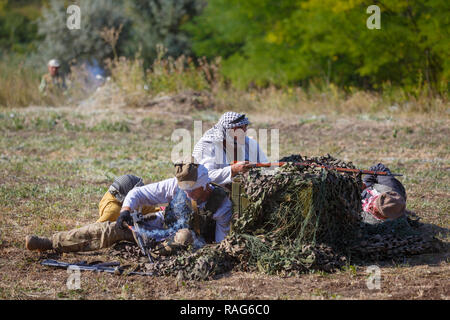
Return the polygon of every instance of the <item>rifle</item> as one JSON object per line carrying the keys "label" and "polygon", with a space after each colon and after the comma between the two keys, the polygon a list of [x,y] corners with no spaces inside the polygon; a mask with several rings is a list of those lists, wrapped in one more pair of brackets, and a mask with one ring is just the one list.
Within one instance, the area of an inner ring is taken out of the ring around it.
{"label": "rifle", "polygon": [[[47,266],[66,269],[70,268],[75,270],[86,271],[90,271],[103,272],[117,275],[121,275],[124,273],[124,269],[120,267],[120,262],[112,262],[102,263],[90,265],[85,261],[80,262],[76,263],[69,263],[58,261],[51,259],[47,259],[43,261],[42,260],[41,265]],[[133,272],[135,271],[126,273],[126,275],[153,276],[153,273],[139,272]]]}
{"label": "rifle", "polygon": [[130,226],[125,222],[124,221],[124,225],[130,229],[134,236],[140,249],[141,249],[142,253],[148,257],[150,263],[154,263],[153,259],[150,253],[150,250],[144,245],[144,241],[143,241],[141,232],[140,225],[144,221],[142,213],[135,210],[131,215],[133,219],[133,221],[134,227]]}
{"label": "rifle", "polygon": [[[287,163],[298,166],[311,166],[323,168],[329,170],[334,170],[339,172],[354,173],[374,175],[389,176],[402,176],[402,174],[389,173],[380,171],[376,171],[356,169],[345,168],[333,166],[321,165],[315,163],[305,162],[276,162],[274,163],[247,163],[253,167],[266,167],[281,166],[287,164]],[[231,164],[235,164],[239,161],[235,161]]]}

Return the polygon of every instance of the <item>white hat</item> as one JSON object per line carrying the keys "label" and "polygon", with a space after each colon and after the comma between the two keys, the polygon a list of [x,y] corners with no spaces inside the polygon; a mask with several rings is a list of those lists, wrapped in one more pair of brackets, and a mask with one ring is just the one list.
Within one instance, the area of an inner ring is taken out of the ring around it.
{"label": "white hat", "polygon": [[48,66],[53,67],[60,67],[60,63],[59,60],[55,59],[53,59],[48,62]]}

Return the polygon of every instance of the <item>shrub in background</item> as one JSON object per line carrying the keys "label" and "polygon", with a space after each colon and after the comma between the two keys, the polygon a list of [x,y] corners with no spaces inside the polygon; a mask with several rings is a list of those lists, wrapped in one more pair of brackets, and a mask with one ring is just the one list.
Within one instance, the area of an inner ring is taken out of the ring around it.
{"label": "shrub in background", "polygon": [[128,0],[124,3],[133,22],[133,26],[130,39],[126,41],[126,52],[128,57],[134,56],[136,52],[140,51],[140,56],[144,61],[145,67],[149,67],[158,54],[156,45],[161,44],[166,48],[169,56],[178,57],[181,55],[191,55],[191,45],[189,37],[186,31],[181,28],[182,25],[189,21],[201,11],[205,4],[205,0]]}
{"label": "shrub in background", "polygon": [[125,41],[130,29],[130,21],[124,12],[123,1],[101,0],[92,1],[88,0],[81,0],[77,2],[81,10],[81,30],[69,30],[66,26],[66,21],[68,16],[66,10],[67,7],[64,1],[54,0],[49,0],[49,6],[42,9],[42,16],[38,21],[39,34],[45,39],[40,43],[38,52],[39,54],[38,59],[44,67],[47,61],[53,58],[57,58],[64,62],[63,67],[67,71],[69,68],[68,62],[75,62],[96,61],[101,64],[107,58],[113,56],[113,51],[111,47],[107,45],[101,35],[103,28],[119,28],[122,24],[123,28],[117,47],[119,56],[121,53],[122,41]]}
{"label": "shrub in background", "polygon": [[36,71],[35,69],[25,66],[24,62],[19,56],[7,56],[5,54],[0,62],[0,106],[13,107],[18,107],[41,104],[43,101],[38,89],[41,74]]}
{"label": "shrub in background", "polygon": [[209,0],[204,12],[185,27],[192,34],[194,52],[198,55],[204,55],[210,58],[220,56],[224,57],[223,72],[238,87],[245,88],[254,84],[258,86],[308,85],[310,79],[321,78],[324,83],[335,83],[341,87],[350,86],[377,90],[387,81],[396,86],[401,86],[407,91],[416,95],[415,89],[430,86],[441,94],[449,90],[450,62],[450,41],[449,6],[448,2],[439,0],[397,1],[376,1],[381,10],[381,30],[366,28],[366,21],[369,17],[365,10],[374,2],[367,0],[281,0],[277,1],[269,0]]}

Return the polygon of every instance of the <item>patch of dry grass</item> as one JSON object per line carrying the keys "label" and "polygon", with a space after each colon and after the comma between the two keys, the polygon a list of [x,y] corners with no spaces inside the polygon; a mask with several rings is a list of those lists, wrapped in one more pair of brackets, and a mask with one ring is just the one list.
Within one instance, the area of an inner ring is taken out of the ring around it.
{"label": "patch of dry grass", "polygon": [[[442,90],[443,94],[434,94],[428,86],[421,86],[409,92],[401,88],[384,85],[381,91],[366,91],[356,88],[342,88],[330,83],[311,81],[307,87],[290,86],[286,87],[249,88],[248,90],[240,90],[230,86],[220,72],[220,57],[210,62],[203,58],[195,60],[182,56],[175,59],[166,55],[166,49],[158,46],[158,55],[149,69],[144,70],[143,62],[138,53],[135,58],[116,57],[105,62],[105,67],[112,80],[101,94],[95,93],[104,101],[119,101],[127,107],[142,107],[156,97],[171,95],[188,91],[206,92],[214,97],[214,111],[235,110],[259,113],[272,117],[295,114],[324,115],[341,115],[382,114],[395,116],[401,114],[430,114],[448,117],[450,113],[448,95],[448,91]],[[45,98],[39,94],[38,87],[42,74],[37,74],[36,70],[14,61],[2,61],[0,65],[0,106],[12,108],[33,105],[60,105],[81,103],[94,93],[98,83],[83,65],[73,67],[67,76],[69,89],[63,100],[49,97]]]}
{"label": "patch of dry grass", "polygon": [[[170,154],[173,144],[170,137],[175,128],[186,128],[193,133],[193,120],[204,119],[204,131],[216,122],[221,113],[217,111],[206,111],[184,116],[182,122],[177,115],[141,108],[127,109],[35,108],[0,110],[0,298],[21,299],[47,298],[54,299],[261,299],[449,299],[449,286],[445,283],[449,268],[448,256],[444,254],[412,258],[399,265],[386,264],[382,269],[382,289],[376,292],[368,290],[365,285],[366,273],[363,267],[335,274],[313,274],[285,279],[256,274],[230,273],[216,280],[204,282],[188,282],[183,286],[177,286],[173,278],[120,277],[82,273],[82,290],[75,292],[66,289],[67,271],[46,268],[39,265],[39,254],[24,250],[24,237],[29,234],[49,236],[55,231],[66,230],[93,222],[97,219],[99,201],[115,175],[130,173],[142,176],[145,182],[158,181],[171,176]],[[426,223],[435,225],[439,238],[448,241],[450,203],[450,178],[448,169],[450,165],[449,117],[414,114],[396,116],[366,113],[350,116],[330,114],[307,115],[293,112],[276,117],[251,109],[249,115],[253,128],[280,129],[280,155],[296,153],[313,156],[329,153],[364,168],[381,161],[394,171],[404,175],[401,179],[408,193],[408,208],[416,212]],[[102,250],[92,254],[71,254],[63,256],[65,260],[111,260]],[[129,130],[120,130],[125,125]]]}
{"label": "patch of dry grass", "polygon": [[31,105],[40,105],[44,102],[39,92],[40,76],[35,70],[25,66],[23,62],[21,63],[7,59],[0,61],[0,106],[11,107],[23,107]]}

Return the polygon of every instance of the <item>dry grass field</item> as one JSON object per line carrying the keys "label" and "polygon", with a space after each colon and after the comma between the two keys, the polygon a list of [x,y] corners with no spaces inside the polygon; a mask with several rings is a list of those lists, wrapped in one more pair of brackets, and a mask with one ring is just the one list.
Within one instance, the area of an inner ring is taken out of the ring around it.
{"label": "dry grass field", "polygon": [[[115,175],[131,173],[141,176],[148,183],[171,177],[170,153],[175,143],[170,140],[174,128],[185,128],[193,133],[193,120],[203,120],[203,131],[213,125],[222,113],[217,111],[174,112],[152,108],[119,109],[62,107],[58,108],[31,107],[19,109],[0,109],[0,299],[450,299],[450,265],[448,249],[441,253],[416,256],[399,261],[381,261],[381,290],[369,290],[366,285],[366,266],[350,265],[336,273],[314,273],[288,278],[253,273],[231,272],[211,281],[189,281],[179,284],[171,277],[118,276],[86,272],[82,273],[80,290],[68,290],[66,285],[67,271],[40,266],[42,255],[24,249],[25,236],[31,234],[50,236],[53,232],[72,229],[96,221],[98,214],[98,203]],[[448,243],[450,223],[450,119],[447,113],[428,115],[421,113],[402,114],[357,112],[353,115],[285,112],[279,114],[254,110],[248,114],[254,129],[279,129],[281,156],[297,153],[310,156],[329,154],[353,163],[361,169],[382,161],[393,171],[404,175],[401,179],[408,193],[408,209],[414,211],[437,237]],[[59,258],[66,261],[89,260],[111,261],[104,251],[80,254],[65,254]]]}

